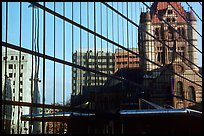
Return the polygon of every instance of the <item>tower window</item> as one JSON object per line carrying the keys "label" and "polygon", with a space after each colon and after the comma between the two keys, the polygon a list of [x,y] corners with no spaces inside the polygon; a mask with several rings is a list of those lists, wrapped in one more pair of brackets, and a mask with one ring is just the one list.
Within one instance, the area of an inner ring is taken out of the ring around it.
{"label": "tower window", "polygon": [[183,98],[184,97],[183,94],[183,86],[182,82],[178,81],[176,87],[176,95]]}
{"label": "tower window", "polygon": [[196,100],[194,87],[193,86],[189,86],[188,89],[188,99],[194,101]]}
{"label": "tower window", "polygon": [[168,14],[172,14],[174,12],[172,10],[168,10]]}
{"label": "tower window", "polygon": [[170,22],[172,20],[169,18],[167,18],[167,22]]}
{"label": "tower window", "polygon": [[161,57],[161,52],[158,52],[157,61],[161,62],[160,61]]}
{"label": "tower window", "polygon": [[185,30],[186,29],[182,28],[182,35],[185,36]]}
{"label": "tower window", "polygon": [[[179,38],[181,38],[184,32],[181,32],[184,30],[182,27],[178,27]],[[182,29],[183,29],[183,30],[182,30]]]}
{"label": "tower window", "polygon": [[15,59],[14,58],[14,56],[11,56],[11,60]]}
{"label": "tower window", "polygon": [[159,28],[156,28],[155,30],[155,34],[157,38],[160,38]]}

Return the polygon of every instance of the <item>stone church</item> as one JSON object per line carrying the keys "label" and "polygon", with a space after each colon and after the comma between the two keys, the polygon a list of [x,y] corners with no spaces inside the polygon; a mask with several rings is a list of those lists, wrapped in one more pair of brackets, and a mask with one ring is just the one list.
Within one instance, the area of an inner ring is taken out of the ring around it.
{"label": "stone church", "polygon": [[145,60],[140,62],[140,67],[145,70],[144,80],[144,84],[145,88],[149,95],[148,96],[150,101],[162,106],[170,106],[176,108],[190,107],[194,105],[199,105],[202,101],[202,73],[198,71],[201,69],[198,65],[198,42],[196,30],[196,18],[192,11],[185,11],[180,2],[154,2],[151,7],[151,10],[146,12],[142,12],[140,16],[140,25],[144,31],[139,30],[138,40],[139,38],[139,53],[144,56]]}

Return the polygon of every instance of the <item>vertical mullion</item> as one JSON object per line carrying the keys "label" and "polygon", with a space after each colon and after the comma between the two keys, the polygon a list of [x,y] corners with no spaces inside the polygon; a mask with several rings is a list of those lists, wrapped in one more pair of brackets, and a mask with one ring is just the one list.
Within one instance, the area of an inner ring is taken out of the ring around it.
{"label": "vertical mullion", "polygon": [[[95,61],[94,66],[96,72],[96,35],[94,35],[94,55]],[[94,32],[96,32],[96,20],[95,7],[95,1],[94,3]],[[95,77],[95,87],[96,85],[96,73],[94,73]]]}
{"label": "vertical mullion", "polygon": [[[90,58],[89,54],[90,56],[89,47],[89,32],[87,32],[87,39],[88,53],[87,51],[88,55],[88,59],[87,57],[88,61],[88,63],[87,67],[89,68],[89,56]],[[87,2],[87,28],[89,28],[89,2]],[[92,82],[90,80],[92,79],[89,79],[90,77],[90,72],[87,73],[89,73],[88,76],[89,81],[88,79],[88,86],[90,86],[90,82]]]}
{"label": "vertical mullion", "polygon": [[[42,134],[44,134],[45,124],[44,118],[45,110],[45,57],[43,57],[43,104],[42,108],[43,106],[42,119]],[[45,37],[46,39],[45,34],[45,10],[43,10],[43,55],[45,55]],[[43,2],[44,4],[45,7],[45,2]]]}
{"label": "vertical mullion", "polygon": [[[128,27],[129,29],[128,24],[128,19],[127,22],[127,48],[130,49],[129,46],[129,32]],[[127,67],[129,70],[129,51],[127,51]],[[127,18],[129,17],[128,14],[129,10],[128,12],[128,2],[126,2],[127,8],[126,6]],[[130,85],[128,81],[128,91],[130,89]]]}
{"label": "vertical mullion", "polygon": [[[112,67],[112,73],[114,73],[113,67],[114,69],[113,64],[113,55],[112,55],[114,52],[114,46],[116,45],[112,44],[112,49],[113,47],[111,54],[110,52],[111,56],[111,62],[110,63]],[[112,9],[112,39],[115,43],[114,38],[114,20],[113,13],[114,13]],[[113,1],[112,3],[112,8],[113,6]]]}
{"label": "vertical mullion", "polygon": [[[133,49],[133,43],[135,42],[133,41],[133,25],[131,24],[131,30],[132,30],[132,34],[131,35],[132,35],[132,38],[131,39],[132,39],[132,49]],[[131,20],[133,20],[133,12],[132,9],[133,9],[133,3],[131,3]],[[134,57],[132,57],[132,65],[134,61],[133,61],[134,59],[133,59]],[[132,54],[131,55],[132,56]],[[134,66],[134,65],[133,66]]]}
{"label": "vertical mullion", "polygon": [[[118,44],[120,44],[119,37],[120,36],[119,33],[120,33],[119,30],[119,15],[117,13],[117,25],[118,39]],[[117,47],[116,51],[118,55],[117,54],[118,58],[115,57],[115,59],[119,62],[119,52],[119,48]],[[120,69],[119,68],[119,63],[118,64],[117,66],[117,62],[115,62],[115,64],[117,67],[118,68],[113,71],[116,72],[116,70]],[[118,5],[118,1],[117,3],[117,12],[119,8]],[[117,51],[117,49],[118,49],[118,50]]]}
{"label": "vertical mullion", "polygon": [[[137,48],[137,50],[138,52],[137,53],[139,53],[139,46],[138,46],[138,27],[137,30],[135,29],[135,37],[136,37],[135,42],[136,44],[135,44],[135,48]],[[136,13],[137,13],[137,10],[138,8],[137,7],[138,7],[138,4],[135,2],[135,23],[137,23],[137,16]],[[135,61],[137,61],[137,58],[138,56],[136,55],[135,57],[136,57],[136,60]],[[139,58],[141,60],[140,57]],[[139,66],[139,67],[141,67]],[[139,62],[140,62],[140,61]],[[140,64],[139,64],[140,65]]]}
{"label": "vertical mullion", "polygon": [[[108,55],[108,41],[106,42],[107,44],[107,52],[105,56],[107,57],[106,60],[106,66],[107,74],[109,74],[108,66],[109,68],[108,63],[108,58],[109,60]],[[106,20],[107,26],[106,29],[107,27],[106,33],[107,31],[107,40],[108,38],[108,7],[106,5]]]}
{"label": "vertical mullion", "polygon": [[[138,28],[135,28],[134,30],[135,30],[135,37],[137,37],[135,38],[135,49],[136,49],[136,53],[138,53],[139,51],[137,40],[138,39],[137,32],[138,32]],[[134,19],[135,18],[135,23],[137,24],[137,15],[136,14],[137,12],[136,11],[137,11],[137,3],[135,2],[134,6],[135,6],[135,12],[134,13],[135,13]],[[137,59],[138,59],[138,56],[137,55],[134,55],[133,59],[134,58],[135,62],[134,63],[136,63],[136,67],[137,67]],[[132,8],[132,12],[134,11]],[[133,45],[133,48],[134,48],[134,45]],[[134,26],[133,26],[134,29]],[[140,65],[139,68],[140,68]],[[134,33],[134,32],[133,32]],[[138,52],[137,52],[138,51]],[[135,57],[135,58],[134,57]],[[139,64],[138,64],[139,65]],[[140,98],[140,97],[139,98]]]}
{"label": "vertical mullion", "polygon": [[[74,30],[73,30],[74,28],[73,28],[73,24],[72,24],[72,64],[74,62],[73,54],[74,54],[74,43],[73,43],[74,42]],[[73,20],[73,2],[72,2],[72,20]],[[75,94],[74,95],[76,95],[76,88],[75,88],[75,92],[74,92]],[[77,73],[76,73],[76,78],[77,78]],[[77,71],[77,69],[75,69]],[[77,87],[75,86],[75,87]]]}
{"label": "vertical mullion", "polygon": [[[118,45],[119,43],[119,15],[117,13],[117,26],[118,32],[117,30],[118,34]],[[117,12],[118,10],[118,1],[117,3]]]}
{"label": "vertical mullion", "polygon": [[[55,106],[55,97],[56,93],[55,86],[56,88],[55,83],[55,71],[56,67],[55,62],[54,60],[54,82],[53,95],[53,103]],[[55,45],[55,15],[53,15],[54,19],[54,36],[53,41],[54,39],[54,59],[55,57],[55,48],[56,50]],[[53,133],[54,135],[55,122],[53,122]],[[55,116],[55,107],[54,109],[53,116]],[[54,3],[54,13],[55,11],[55,1]]]}
{"label": "vertical mullion", "polygon": [[[18,100],[20,103],[20,78],[21,68],[20,70],[21,66],[20,68],[21,64],[21,51],[19,51],[19,82],[18,86],[19,84],[18,88],[19,86],[18,96]],[[19,44],[21,48],[21,16],[22,18],[21,12],[22,14],[21,7],[21,1],[20,4],[20,31]],[[20,117],[20,108],[18,105],[18,133],[19,135],[19,130],[20,120],[19,115]]]}
{"label": "vertical mullion", "polygon": [[[33,45],[34,41],[34,8],[32,5],[32,51],[34,51],[34,43]],[[30,78],[31,84],[31,106],[33,102],[33,90],[32,92],[33,88],[33,53],[32,55],[32,66],[31,70],[32,68],[31,73],[31,80]],[[29,127],[29,134],[33,133],[32,132],[31,128],[32,129],[33,122],[32,117],[33,110],[34,109],[30,108],[30,112],[31,118],[30,116],[31,119]]]}
{"label": "vertical mullion", "polygon": [[[102,34],[102,3],[100,3],[100,11],[101,17],[100,15],[101,19],[101,36]],[[103,72],[103,65],[102,64],[103,62],[101,57],[101,72]],[[102,37],[101,39],[101,55],[102,56]],[[102,82],[102,86],[103,84],[103,76],[101,76]]]}
{"label": "vertical mullion", "polygon": [[[82,53],[81,40],[81,28],[79,28],[80,30],[79,34],[80,38],[79,37],[80,41],[80,66],[82,66]],[[80,68],[80,99],[81,101],[82,89],[82,80],[83,78],[82,71]],[[80,3],[80,26],[81,24],[81,1]],[[80,110],[81,108],[81,103],[80,105]]]}
{"label": "vertical mullion", "polygon": [[[136,60],[136,55],[135,58],[131,52],[131,54],[132,58],[131,56],[132,67],[134,68],[135,67],[136,69],[137,65],[136,67],[137,64],[135,60]],[[136,53],[137,49],[135,48],[134,50],[134,45],[133,34],[133,26],[131,23],[131,27],[132,33],[131,32],[132,38],[132,50],[134,51],[135,50],[136,54],[137,52]],[[133,3],[131,3],[131,21],[132,19],[134,23],[134,20],[133,17],[134,19],[133,14]],[[134,28],[134,30],[135,30],[135,29]],[[135,62],[134,63],[134,61],[135,61]]]}
{"label": "vertical mullion", "polygon": [[[123,56],[123,62],[122,60],[123,65],[122,68],[124,68],[125,62],[125,57],[124,53],[125,55],[125,50],[123,49],[122,48],[123,53],[122,58]],[[121,17],[122,21],[122,36],[124,33],[124,19],[122,18]],[[123,44],[122,44],[124,48],[125,38],[123,35],[122,38]],[[122,14],[124,14],[123,11],[123,5],[124,5],[122,2]],[[124,88],[124,82],[122,82],[122,88]],[[123,71],[120,72],[122,72],[121,75],[123,75]],[[124,90],[122,92],[124,95]],[[126,51],[126,52],[127,52],[128,51]]]}
{"label": "vertical mullion", "polygon": [[[7,75],[7,45],[5,48],[5,76],[4,89],[3,93],[5,94],[3,94],[4,96],[3,100],[6,100],[6,89],[7,91],[6,87]],[[8,21],[8,2],[6,2],[6,44],[7,42],[7,37],[8,25],[7,27]],[[2,124],[3,128],[7,127],[4,125],[5,119],[4,120],[5,110],[5,104],[3,104],[3,119]]]}
{"label": "vertical mullion", "polygon": [[[127,48],[129,49],[129,36],[128,31],[129,33],[128,28],[128,19],[127,21]],[[127,53],[128,60],[127,63],[128,63],[127,67],[129,68],[129,51]],[[128,17],[128,2],[126,2],[127,6],[127,19]]]}
{"label": "vertical mullion", "polygon": [[[63,64],[63,108],[62,106],[63,115],[64,117],[64,113],[65,99],[65,64]],[[65,62],[65,20],[63,20],[63,59]],[[65,18],[65,2],[63,2],[63,15]],[[63,135],[64,133],[64,121],[63,123]]]}
{"label": "vertical mullion", "polygon": [[[124,33],[124,23],[123,18],[121,18],[122,20],[121,19],[122,23],[122,33],[123,35]],[[123,53],[122,57],[123,59],[122,63],[123,65],[124,68],[124,61],[125,63],[124,58],[124,49],[122,49]],[[124,47],[124,36],[122,35],[122,44]],[[123,2],[122,4],[122,15],[123,13]]]}

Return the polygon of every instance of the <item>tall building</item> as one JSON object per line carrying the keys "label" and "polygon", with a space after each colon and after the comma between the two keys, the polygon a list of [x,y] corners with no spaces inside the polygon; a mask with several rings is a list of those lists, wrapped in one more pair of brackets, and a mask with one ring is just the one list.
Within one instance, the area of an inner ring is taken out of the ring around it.
{"label": "tall building", "polygon": [[[134,54],[130,53],[125,50],[121,49],[116,49],[114,60],[115,60],[114,72],[117,72],[119,69],[124,68],[139,68],[139,57],[138,57]],[[139,53],[138,49],[136,48],[129,48],[130,50],[136,52],[134,53]]]}
{"label": "tall building", "polygon": [[[91,50],[90,50],[86,52],[77,52],[73,53],[73,63],[78,65],[86,67],[97,70],[101,72],[109,74],[113,74],[114,70],[114,57],[113,53],[101,51],[97,51],[96,53]],[[107,79],[107,77],[92,73],[93,72],[85,71],[72,67],[72,95],[78,95],[80,92],[83,93],[83,87],[86,86],[103,85]]]}
{"label": "tall building", "polygon": [[[162,105],[169,104],[176,108],[188,107],[194,104],[196,104],[189,101],[183,100],[186,99],[196,102],[202,102],[202,77],[196,65],[198,65],[198,53],[196,49],[198,46],[197,38],[196,27],[196,19],[192,11],[186,12],[179,2],[154,2],[151,7],[151,10],[146,12],[142,12],[140,16],[140,27],[149,33],[144,32],[141,30],[138,31],[139,35],[138,39],[139,43],[139,51],[141,55],[150,60],[162,66],[160,67],[147,60],[141,61],[142,68],[146,71],[145,78],[145,86],[149,94],[149,99],[153,102]],[[184,77],[183,78],[168,71],[167,69],[170,69],[174,72]],[[176,97],[172,98],[171,95],[175,95],[181,97],[181,98]],[[166,20],[172,27],[171,27],[165,22],[162,20]],[[183,19],[177,12],[183,15]],[[174,31],[173,28],[179,32]],[[149,35],[149,34],[155,36],[153,37]],[[165,43],[168,47],[164,46]],[[163,43],[159,42],[162,41]],[[177,55],[180,54],[181,56]],[[185,57],[186,59],[182,58]],[[191,61],[192,63],[188,62]]]}
{"label": "tall building", "polygon": [[[10,134],[11,123],[12,111],[12,106],[10,105],[2,105],[2,127],[4,132],[2,133]],[[5,76],[5,79],[3,76],[2,81],[2,100],[7,100],[11,101],[12,97],[11,84],[10,78],[9,80],[7,76]]]}
{"label": "tall building", "polygon": [[[24,102],[31,103],[31,93],[35,102],[36,102],[35,99],[39,99],[39,92],[36,88],[37,85],[31,79],[31,77],[34,77],[35,65],[34,60],[32,65],[32,55],[21,52],[21,56],[20,58],[19,52],[11,49],[7,48],[7,57],[5,57],[5,50],[3,50],[2,55],[2,75],[4,75],[7,76],[11,83],[12,98],[10,99],[14,102]],[[11,133],[14,134],[20,133],[21,134],[28,134],[29,126],[29,122],[21,121],[21,116],[26,114],[30,114],[30,107],[22,106],[18,106],[12,105],[11,128]],[[31,83],[33,83],[33,91],[31,88]],[[6,75],[5,74],[5,67],[7,70]],[[6,62],[6,68],[5,66],[5,61]],[[33,70],[32,72],[32,67],[33,65]],[[33,110],[36,108],[32,108]]]}

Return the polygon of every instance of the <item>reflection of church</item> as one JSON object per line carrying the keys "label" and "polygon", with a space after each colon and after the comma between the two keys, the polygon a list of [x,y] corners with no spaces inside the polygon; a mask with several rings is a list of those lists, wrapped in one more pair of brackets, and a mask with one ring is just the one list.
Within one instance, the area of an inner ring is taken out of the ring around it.
{"label": "reflection of church", "polygon": [[[139,30],[139,50],[140,54],[144,56],[148,59],[162,66],[161,68],[158,66],[148,61],[141,61],[140,66],[145,69],[146,73],[145,78],[145,87],[149,93],[150,100],[162,106],[166,104],[172,106],[176,108],[186,107],[196,104],[192,101],[198,102],[202,102],[202,76],[199,72],[199,68],[194,65],[198,65],[198,58],[197,49],[198,45],[196,29],[196,19],[192,11],[187,12],[183,8],[179,2],[154,2],[151,7],[151,10],[146,12],[142,12],[140,18],[140,26],[155,37],[152,37],[146,33]],[[177,75],[167,70],[168,69],[172,69]],[[172,94],[178,96],[173,98],[169,96]],[[181,14],[183,18],[179,15]],[[187,19],[189,23],[186,22]],[[166,23],[168,21],[169,25]],[[179,12],[180,14],[176,13]]]}

